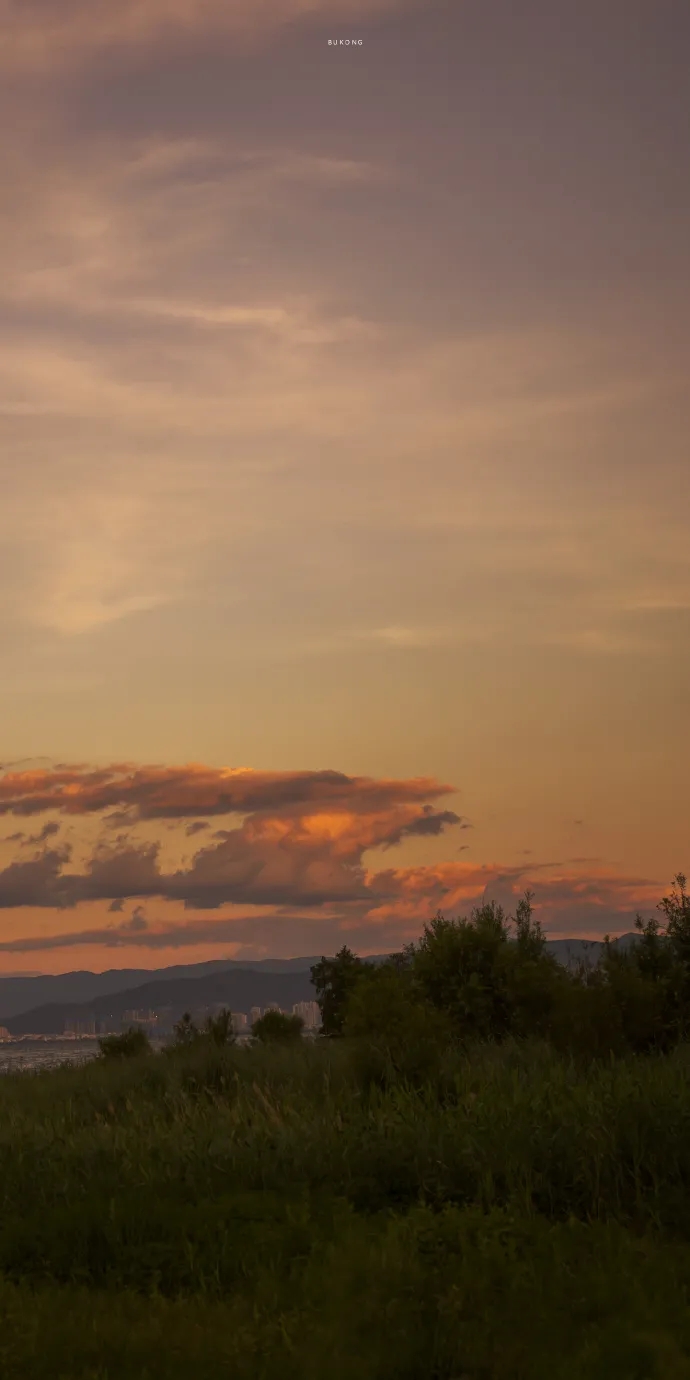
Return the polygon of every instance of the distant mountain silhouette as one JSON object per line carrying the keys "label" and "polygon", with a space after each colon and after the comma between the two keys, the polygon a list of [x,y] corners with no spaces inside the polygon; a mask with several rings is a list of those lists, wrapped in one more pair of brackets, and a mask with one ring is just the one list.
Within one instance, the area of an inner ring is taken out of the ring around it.
{"label": "distant mountain silhouette", "polygon": [[[594,965],[599,962],[604,950],[604,941],[564,938],[547,941],[546,950],[559,960],[564,966],[571,967],[581,961]],[[612,941],[612,946],[626,950],[640,938],[636,932],[628,932]]]}
{"label": "distant mountain silhouette", "polygon": [[[249,961],[223,959],[188,965],[179,965],[158,969],[112,969],[102,973],[78,971],[57,975],[45,975],[26,977],[0,977],[0,1010],[4,1017],[10,1018],[47,1004],[78,1004],[90,1002],[99,997],[132,989],[154,981],[171,981],[187,977],[200,977],[227,970],[259,971],[269,973],[296,971],[307,971],[317,960],[319,956]],[[6,1019],[0,1018],[0,1023],[7,1024]]]}
{"label": "distant mountain silhouette", "polygon": [[[295,1002],[315,999],[309,971],[320,955],[287,959],[271,959],[248,962],[221,960],[192,965],[180,965],[158,970],[113,970],[100,974],[80,972],[54,976],[0,979],[0,1022],[13,1034],[61,1034],[67,1021],[96,1020],[116,1028],[127,1010],[169,1010],[169,1019],[177,1021],[183,1012],[222,1003],[234,1011],[249,1012],[254,1005],[263,1008],[273,1002],[288,1011]],[[547,950],[566,966],[573,966],[582,960],[593,965],[599,963],[604,947],[603,942],[566,938],[547,941]],[[633,931],[620,937],[614,944],[626,949],[639,938]],[[382,962],[388,955],[367,956],[371,962]]]}
{"label": "distant mountain silhouette", "polygon": [[167,1010],[169,1023],[178,1019],[186,1010],[193,1011],[220,1003],[235,1011],[249,1012],[252,1006],[264,1007],[273,1002],[288,1011],[294,1003],[315,998],[308,971],[274,973],[239,969],[225,970],[195,978],[187,977],[160,979],[113,993],[100,995],[84,1003],[64,1002],[46,1004],[14,1016],[0,1018],[11,1034],[61,1034],[67,1021],[86,1021],[92,1018],[111,1029],[118,1029],[126,1010]]}

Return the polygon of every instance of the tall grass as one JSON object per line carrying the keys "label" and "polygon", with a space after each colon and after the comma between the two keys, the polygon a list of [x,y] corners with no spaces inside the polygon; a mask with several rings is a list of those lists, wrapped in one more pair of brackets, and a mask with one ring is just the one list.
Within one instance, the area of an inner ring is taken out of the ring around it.
{"label": "tall grass", "polygon": [[690,1055],[683,1045],[670,1055],[577,1065],[541,1043],[509,1043],[448,1052],[432,1080],[414,1085],[380,1069],[362,1044],[325,1041],[290,1048],[205,1049],[0,1079],[0,1375],[86,1380],[193,1375],[379,1377],[481,1377],[690,1376],[690,1208]]}

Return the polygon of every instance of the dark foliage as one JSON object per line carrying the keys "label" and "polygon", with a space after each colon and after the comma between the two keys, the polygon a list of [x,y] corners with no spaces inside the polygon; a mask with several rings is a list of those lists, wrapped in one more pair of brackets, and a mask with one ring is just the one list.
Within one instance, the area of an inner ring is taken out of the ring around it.
{"label": "dark foliage", "polygon": [[290,1043],[301,1038],[304,1025],[302,1018],[297,1015],[289,1015],[280,1011],[269,1010],[252,1025],[252,1035],[262,1043]]}
{"label": "dark foliage", "polygon": [[101,1058],[110,1061],[122,1060],[140,1056],[151,1053],[151,1045],[148,1035],[141,1029],[132,1028],[119,1035],[110,1035],[102,1037],[98,1041]]}
{"label": "dark foliage", "polygon": [[369,968],[361,959],[353,955],[347,946],[343,946],[333,959],[322,957],[319,963],[311,966],[311,980],[315,990],[321,1014],[321,1029],[324,1036],[342,1035],[347,1002],[360,978],[367,975]]}
{"label": "dark foliage", "polygon": [[474,1040],[502,1041],[510,1037],[547,1039],[557,1048],[578,1059],[667,1051],[690,1035],[690,903],[683,874],[677,874],[671,893],[658,904],[667,924],[637,919],[638,940],[627,950],[619,950],[606,939],[602,961],[594,968],[581,963],[574,971],[561,966],[546,950],[546,939],[533,915],[531,893],[527,892],[511,918],[493,901],[475,909],[468,919],[447,920],[440,912],[425,928],[420,941],[378,967],[359,960],[346,949],[312,969],[327,1034],[366,1037],[394,1063],[404,1057],[406,1048],[414,1046],[423,1064],[430,1047]]}

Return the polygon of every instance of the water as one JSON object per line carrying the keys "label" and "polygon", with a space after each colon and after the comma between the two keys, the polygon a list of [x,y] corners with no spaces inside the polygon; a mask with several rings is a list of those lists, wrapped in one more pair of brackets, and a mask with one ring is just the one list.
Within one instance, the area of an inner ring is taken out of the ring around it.
{"label": "water", "polygon": [[95,1057],[99,1052],[97,1038],[67,1039],[56,1038],[43,1040],[29,1039],[0,1043],[0,1074],[15,1071],[36,1071],[57,1066],[63,1063],[82,1064]]}

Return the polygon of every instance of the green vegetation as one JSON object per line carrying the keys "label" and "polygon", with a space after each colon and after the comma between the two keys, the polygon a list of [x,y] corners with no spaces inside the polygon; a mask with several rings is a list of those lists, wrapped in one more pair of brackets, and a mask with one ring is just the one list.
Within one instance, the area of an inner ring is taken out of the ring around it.
{"label": "green vegetation", "polygon": [[509,1037],[546,1039],[557,1049],[579,1059],[671,1050],[690,1035],[690,899],[683,874],[677,874],[671,893],[658,904],[667,924],[637,919],[638,939],[633,947],[622,952],[607,940],[603,960],[594,969],[582,965],[571,973],[547,953],[541,928],[533,917],[530,892],[520,901],[513,921],[495,901],[476,908],[469,920],[447,920],[440,914],[426,927],[420,941],[381,966],[365,963],[344,948],[331,960],[322,959],[312,970],[326,1035],[368,1035],[393,1056],[408,1051],[414,1060],[420,1042],[437,1046],[471,1040],[499,1042]]}
{"label": "green vegetation", "polygon": [[140,1029],[131,1028],[119,1035],[110,1035],[102,1037],[98,1040],[101,1058],[109,1061],[137,1057],[151,1052],[151,1045],[148,1035]]}
{"label": "green vegetation", "polygon": [[215,1017],[209,1016],[202,1028],[197,1027],[189,1012],[185,1012],[174,1028],[174,1047],[189,1047],[205,1041],[217,1046],[224,1047],[235,1043],[235,1034],[233,1029],[231,1012],[226,1008],[217,1013]]}
{"label": "green vegetation", "polygon": [[690,920],[685,884],[680,877],[665,904],[665,929],[642,926],[639,946],[626,957],[609,948],[600,972],[569,974],[546,959],[527,896],[511,925],[497,907],[484,907],[464,924],[437,917],[416,946],[377,968],[344,953],[317,966],[332,1039],[255,1040],[248,1048],[190,1030],[164,1055],[101,1059],[88,1066],[0,1079],[0,1373],[9,1380],[216,1380],[217,1375],[260,1380],[494,1380],[678,1380],[690,1376],[690,1049],[686,1038],[685,926]]}
{"label": "green vegetation", "polygon": [[294,1015],[289,1015],[281,1011],[269,1009],[252,1025],[252,1033],[253,1037],[263,1043],[291,1043],[301,1039],[304,1023],[301,1017]]}

